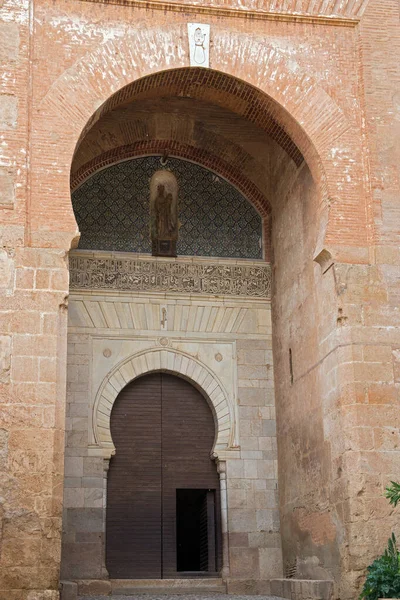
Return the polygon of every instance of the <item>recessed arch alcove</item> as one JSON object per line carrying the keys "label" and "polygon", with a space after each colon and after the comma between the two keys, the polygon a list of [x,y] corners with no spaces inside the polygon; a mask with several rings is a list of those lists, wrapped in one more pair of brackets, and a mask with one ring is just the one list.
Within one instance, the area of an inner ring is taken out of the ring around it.
{"label": "recessed arch alcove", "polygon": [[72,200],[81,235],[78,247],[83,249],[132,252],[150,254],[152,250],[150,235],[150,211],[149,182],[155,173],[167,175],[172,172],[179,187],[179,234],[177,242],[177,254],[181,256],[218,256],[222,258],[237,258],[262,259],[269,248],[265,248],[265,240],[269,235],[268,230],[263,233],[268,222],[268,215],[263,207],[255,207],[248,198],[248,190],[234,185],[214,170],[208,169],[195,162],[171,156],[166,147],[165,156],[153,155],[134,157],[109,165],[102,159],[103,168],[90,176],[72,191]]}

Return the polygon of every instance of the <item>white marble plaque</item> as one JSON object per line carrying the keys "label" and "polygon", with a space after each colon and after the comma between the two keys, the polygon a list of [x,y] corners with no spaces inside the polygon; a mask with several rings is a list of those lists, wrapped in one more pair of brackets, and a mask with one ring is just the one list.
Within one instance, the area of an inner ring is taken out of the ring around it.
{"label": "white marble plaque", "polygon": [[190,66],[204,67],[208,68],[209,66],[210,31],[210,24],[188,23],[189,51],[190,49]]}

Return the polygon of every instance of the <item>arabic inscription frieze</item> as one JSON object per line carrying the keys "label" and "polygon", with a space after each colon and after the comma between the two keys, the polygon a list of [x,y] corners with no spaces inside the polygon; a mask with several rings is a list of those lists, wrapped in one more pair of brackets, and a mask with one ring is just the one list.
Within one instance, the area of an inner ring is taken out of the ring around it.
{"label": "arabic inscription frieze", "polygon": [[81,256],[70,256],[70,288],[78,290],[110,290],[140,292],[160,292],[225,296],[242,296],[268,299],[271,295],[271,269],[269,264],[236,264],[210,262],[174,260],[150,260],[138,258],[97,257]]}

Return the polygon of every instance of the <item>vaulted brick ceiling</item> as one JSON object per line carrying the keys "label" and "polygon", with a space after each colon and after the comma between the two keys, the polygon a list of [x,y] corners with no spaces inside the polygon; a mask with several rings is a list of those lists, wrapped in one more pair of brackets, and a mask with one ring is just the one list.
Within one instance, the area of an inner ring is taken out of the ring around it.
{"label": "vaulted brick ceiling", "polygon": [[165,71],[140,79],[125,87],[112,96],[95,114],[93,118],[87,125],[82,135],[85,136],[94,123],[111,111],[134,102],[148,100],[156,98],[195,98],[199,101],[222,107],[250,123],[255,125],[280,145],[298,166],[304,161],[301,153],[282,123],[279,114],[282,110],[274,101],[255,88],[239,80],[216,71],[197,68]]}
{"label": "vaulted brick ceiling", "polygon": [[71,172],[71,188],[75,188],[98,169],[131,157],[149,154],[163,154],[190,159],[217,172],[236,185],[262,212],[269,211],[269,204],[282,181],[291,181],[304,161],[303,156],[286,129],[281,109],[274,101],[251,86],[219,72],[202,69],[181,69],[159,73],[139,80],[122,89],[114,95],[95,113],[83,132],[77,146]]}

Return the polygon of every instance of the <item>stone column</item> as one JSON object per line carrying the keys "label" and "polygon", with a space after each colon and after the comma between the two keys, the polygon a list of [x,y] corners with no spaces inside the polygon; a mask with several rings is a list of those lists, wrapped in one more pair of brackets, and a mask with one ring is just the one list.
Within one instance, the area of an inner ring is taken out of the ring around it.
{"label": "stone column", "polygon": [[227,491],[226,468],[226,461],[219,461],[217,458],[217,468],[219,475],[220,481],[221,515],[222,545],[222,569],[221,574],[223,579],[227,579],[230,573],[229,558],[228,517]]}
{"label": "stone column", "polygon": [[107,502],[107,481],[110,462],[110,458],[104,458],[103,463],[103,525],[102,538],[103,542],[102,553],[102,564],[101,573],[103,579],[109,579],[109,574],[106,565],[106,524]]}

